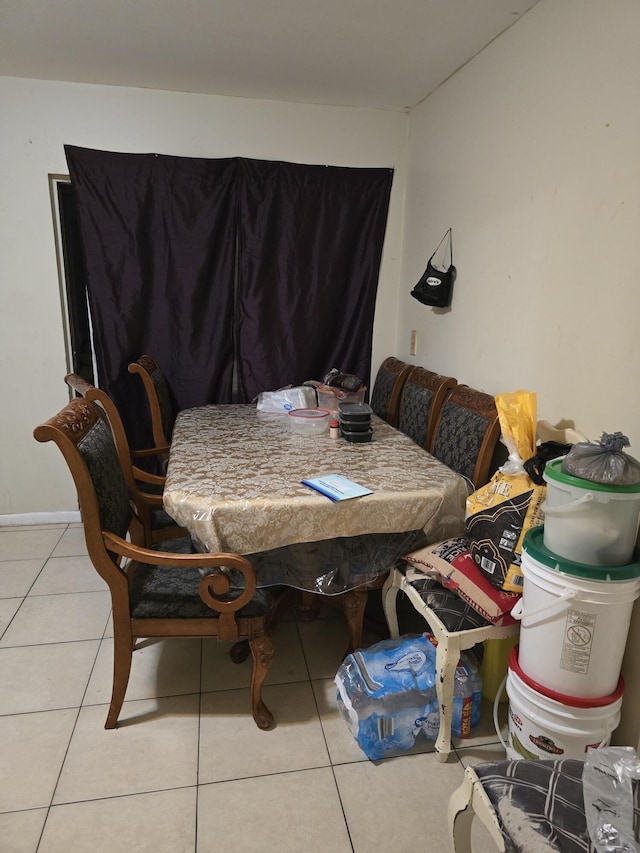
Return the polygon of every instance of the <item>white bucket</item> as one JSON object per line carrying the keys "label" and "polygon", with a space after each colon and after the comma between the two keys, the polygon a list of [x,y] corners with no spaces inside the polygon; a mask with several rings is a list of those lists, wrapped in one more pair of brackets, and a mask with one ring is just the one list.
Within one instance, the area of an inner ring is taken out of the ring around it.
{"label": "white bucket", "polygon": [[515,647],[511,653],[506,680],[506,688],[509,701],[508,724],[508,743],[504,743],[498,726],[496,730],[509,759],[516,760],[524,758],[533,760],[563,758],[582,759],[588,747],[609,744],[612,733],[619,724],[624,686],[621,677],[616,690],[612,695],[590,703],[546,691],[526,677],[518,663],[518,651]]}
{"label": "white bucket", "polygon": [[640,594],[640,562],[618,567],[594,567],[559,559],[544,546],[542,527],[536,527],[526,533],[522,551],[523,595],[511,614],[521,620],[519,664],[525,674],[544,688],[577,698],[597,698],[614,693],[620,673],[634,601]]}
{"label": "white bucket", "polygon": [[640,484],[629,486],[608,486],[563,473],[561,467],[563,458],[547,463],[543,475],[547,485],[546,500],[542,508],[545,514],[544,544],[549,550],[566,559],[590,565],[611,566],[621,566],[632,560],[640,522]]}

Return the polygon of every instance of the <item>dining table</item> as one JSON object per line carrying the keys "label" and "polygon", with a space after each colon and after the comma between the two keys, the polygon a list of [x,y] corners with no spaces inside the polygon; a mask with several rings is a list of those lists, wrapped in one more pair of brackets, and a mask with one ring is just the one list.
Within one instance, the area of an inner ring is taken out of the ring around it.
{"label": "dining table", "polygon": [[[260,412],[254,404],[218,404],[179,411],[172,434],[163,502],[167,514],[188,530],[198,550],[205,552],[236,552],[253,561],[259,586],[283,586],[322,596],[342,595],[356,591],[357,608],[363,609],[362,591],[377,578],[382,579],[401,555],[423,545],[462,534],[468,488],[465,480],[397,429],[373,414],[371,418],[372,436],[369,442],[351,442],[342,437],[332,438],[328,430],[319,435],[303,435],[292,431],[287,414]],[[370,494],[344,500],[333,500],[305,485],[302,480],[325,477],[336,473],[370,490]]]}

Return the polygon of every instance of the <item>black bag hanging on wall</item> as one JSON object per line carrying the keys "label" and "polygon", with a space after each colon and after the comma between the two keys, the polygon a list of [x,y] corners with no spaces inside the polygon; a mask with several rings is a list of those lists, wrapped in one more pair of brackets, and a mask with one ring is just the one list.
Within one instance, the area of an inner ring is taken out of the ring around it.
{"label": "black bag hanging on wall", "polygon": [[[435,307],[450,307],[453,285],[456,275],[456,270],[452,260],[452,231],[450,227],[429,260],[425,272],[411,292],[411,295],[423,304]],[[447,247],[444,248],[442,263],[437,267],[434,263],[434,258],[447,239],[450,261],[448,268],[446,264],[446,257]]]}

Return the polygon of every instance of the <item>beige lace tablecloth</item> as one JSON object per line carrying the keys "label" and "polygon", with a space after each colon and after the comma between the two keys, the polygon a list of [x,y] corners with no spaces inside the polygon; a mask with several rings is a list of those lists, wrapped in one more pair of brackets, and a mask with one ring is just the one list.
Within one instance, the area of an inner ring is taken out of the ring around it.
{"label": "beige lace tablecloth", "polygon": [[[374,415],[372,442],[356,443],[330,438],[328,431],[320,436],[300,436],[290,432],[286,415],[260,413],[253,405],[212,405],[181,411],[174,426],[164,497],[165,510],[180,524],[188,529],[202,551],[228,551],[247,554],[291,544],[366,534],[423,530],[431,542],[462,533],[467,488],[464,480],[415,444],[412,440]],[[371,489],[373,494],[336,503],[301,483],[302,479],[321,476],[335,472]]]}

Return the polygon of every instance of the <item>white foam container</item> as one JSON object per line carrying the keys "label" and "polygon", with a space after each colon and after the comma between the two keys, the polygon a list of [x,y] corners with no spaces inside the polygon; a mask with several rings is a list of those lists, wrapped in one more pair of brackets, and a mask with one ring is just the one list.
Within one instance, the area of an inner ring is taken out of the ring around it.
{"label": "white foam container", "polygon": [[609,695],[616,689],[626,644],[634,601],[640,594],[640,563],[636,562],[618,567],[595,567],[560,559],[543,544],[543,527],[536,527],[526,533],[522,551],[523,595],[512,611],[512,615],[521,620],[519,662],[524,673],[544,688],[577,698],[596,698]]}
{"label": "white foam container", "polygon": [[506,680],[506,688],[509,701],[508,724],[508,743],[504,744],[498,727],[497,732],[507,751],[507,758],[512,759],[546,760],[560,758],[583,759],[588,747],[607,745],[620,721],[624,684],[621,678],[612,694],[590,702],[576,699],[546,690],[527,677],[519,664],[518,647],[511,652]]}
{"label": "white foam container", "polygon": [[585,564],[603,566],[621,566],[632,560],[640,523],[640,484],[629,486],[607,486],[564,473],[561,469],[563,458],[547,463],[543,476],[547,484],[546,500],[542,508],[545,514],[544,545],[553,552],[566,559]]}

